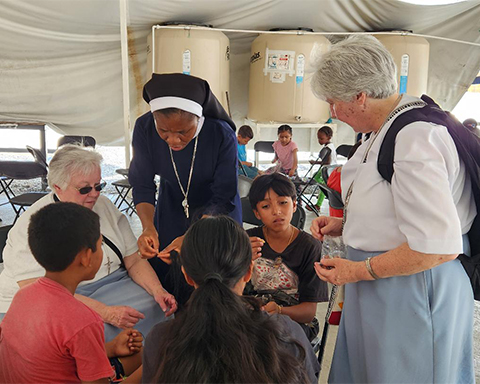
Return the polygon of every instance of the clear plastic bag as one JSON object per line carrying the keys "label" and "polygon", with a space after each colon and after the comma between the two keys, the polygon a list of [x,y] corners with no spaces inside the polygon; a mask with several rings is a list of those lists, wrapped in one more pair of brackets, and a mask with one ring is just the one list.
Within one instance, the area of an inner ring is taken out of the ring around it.
{"label": "clear plastic bag", "polygon": [[325,234],[322,247],[321,258],[327,257],[334,258],[346,258],[346,248],[343,242],[342,236],[337,236],[333,237]]}

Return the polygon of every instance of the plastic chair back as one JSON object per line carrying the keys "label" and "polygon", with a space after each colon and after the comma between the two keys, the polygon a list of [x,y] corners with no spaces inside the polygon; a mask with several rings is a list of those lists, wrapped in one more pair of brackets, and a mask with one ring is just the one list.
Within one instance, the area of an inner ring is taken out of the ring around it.
{"label": "plastic chair back", "polygon": [[19,179],[24,180],[42,177],[47,175],[47,171],[46,167],[36,162],[28,161],[0,161],[0,176],[5,176],[11,179]]}
{"label": "plastic chair back", "polygon": [[272,146],[274,142],[275,141],[258,141],[254,144],[255,156],[255,166],[258,167],[259,159],[259,152],[272,153],[274,153],[274,150]]}
{"label": "plastic chair back", "polygon": [[33,157],[35,161],[36,162],[46,168],[48,168],[48,164],[46,160],[46,159],[41,151],[37,149],[27,145],[26,147],[27,149]]}
{"label": "plastic chair back", "polygon": [[242,175],[247,176],[247,173],[244,166],[241,162],[242,161],[238,160],[238,165],[239,171],[240,171]]}
{"label": "plastic chair back", "polygon": [[350,145],[342,144],[336,148],[336,153],[342,156],[347,157],[348,157],[349,154],[353,146],[354,145]]}
{"label": "plastic chair back", "polygon": [[329,177],[335,168],[339,167],[341,165],[337,164],[333,164],[331,165],[327,165],[322,167],[321,170],[321,174],[323,179],[326,184],[327,182]]}
{"label": "plastic chair back", "polygon": [[8,234],[9,230],[14,226],[12,225],[7,225],[9,226],[4,226],[0,227],[0,263],[4,262],[3,261],[2,254],[3,254],[3,250],[6,244]]}
{"label": "plastic chair back", "polygon": [[238,190],[240,198],[248,196],[253,180],[243,175],[238,175]]}
{"label": "plastic chair back", "polygon": [[254,150],[257,152],[263,152],[270,153],[274,153],[273,145],[274,141],[256,141],[254,145]]}
{"label": "plastic chair back", "polygon": [[323,184],[318,183],[318,186],[326,196],[329,202],[330,207],[334,209],[343,209],[344,205],[340,193],[334,190]]}
{"label": "plastic chair back", "polygon": [[58,148],[63,145],[68,144],[80,144],[86,147],[91,147],[95,148],[96,144],[96,140],[93,137],[89,136],[71,136],[67,135],[59,138],[57,144],[57,148]]}

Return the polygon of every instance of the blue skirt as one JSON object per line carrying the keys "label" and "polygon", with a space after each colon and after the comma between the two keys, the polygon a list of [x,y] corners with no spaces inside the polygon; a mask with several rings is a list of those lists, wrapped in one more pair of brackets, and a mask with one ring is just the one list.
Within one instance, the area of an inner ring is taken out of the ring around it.
{"label": "blue skirt", "polygon": [[[101,302],[106,305],[111,306],[129,306],[144,314],[145,318],[140,321],[133,327],[146,336],[154,325],[165,320],[164,313],[158,304],[151,295],[133,281],[128,275],[127,271],[123,267],[97,281],[78,287],[75,293],[83,295]],[[106,342],[110,341],[123,330],[105,323],[105,338]]]}
{"label": "blue skirt", "polygon": [[[412,275],[387,278],[374,281],[363,281],[346,285],[344,305],[329,379],[331,383],[474,383],[473,342],[473,309],[474,305],[472,289],[468,278],[459,260],[453,260],[426,271]],[[375,256],[383,252],[369,253],[348,247],[348,259],[361,262],[370,256]]]}

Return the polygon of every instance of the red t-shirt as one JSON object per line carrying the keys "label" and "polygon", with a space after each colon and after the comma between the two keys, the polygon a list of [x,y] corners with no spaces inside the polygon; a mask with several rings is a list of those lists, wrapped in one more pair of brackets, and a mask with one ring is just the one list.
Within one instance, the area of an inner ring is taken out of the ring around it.
{"label": "red t-shirt", "polygon": [[[336,167],[332,172],[328,178],[327,185],[330,188],[340,193],[341,193],[341,167]],[[335,209],[330,207],[329,212],[330,216],[335,217],[343,217],[343,209]]]}
{"label": "red t-shirt", "polygon": [[31,383],[75,383],[83,381],[92,381],[113,376],[113,371],[106,355],[103,323],[99,315],[78,300],[63,286],[47,278],[40,278],[35,282],[19,290],[15,296],[9,309],[0,325],[0,382]]}

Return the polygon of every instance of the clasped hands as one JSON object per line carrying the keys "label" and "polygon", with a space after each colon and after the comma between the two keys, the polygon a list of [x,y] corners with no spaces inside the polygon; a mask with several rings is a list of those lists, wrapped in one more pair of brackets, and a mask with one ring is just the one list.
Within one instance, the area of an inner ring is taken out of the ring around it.
{"label": "clasped hands", "polygon": [[142,334],[138,331],[130,328],[131,329],[126,329],[119,333],[114,339],[109,342],[105,344],[106,351],[109,358],[114,357],[130,356],[131,355],[137,353],[141,350],[142,346],[143,338]]}

